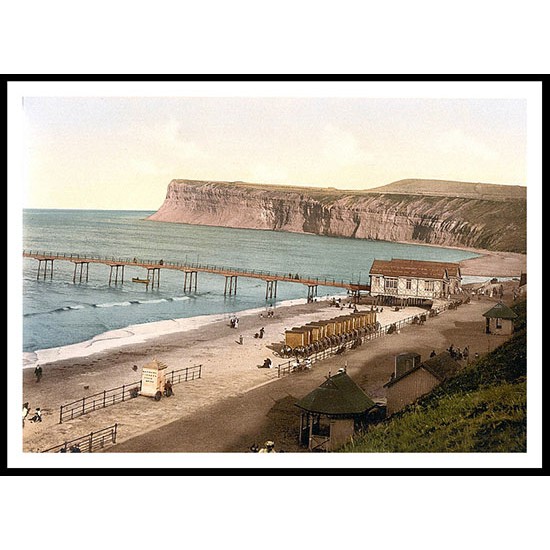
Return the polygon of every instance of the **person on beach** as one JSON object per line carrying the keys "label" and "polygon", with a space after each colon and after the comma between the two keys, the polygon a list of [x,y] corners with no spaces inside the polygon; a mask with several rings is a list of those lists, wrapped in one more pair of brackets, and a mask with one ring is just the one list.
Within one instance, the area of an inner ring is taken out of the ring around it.
{"label": "person on beach", "polygon": [[259,332],[259,337],[260,339],[263,338],[264,333],[265,331],[264,327],[262,327]]}
{"label": "person on beach", "polygon": [[263,363],[262,367],[260,368],[271,368],[272,366],[272,362],[270,358],[266,358]]}
{"label": "person on beach", "polygon": [[30,407],[28,402],[27,402],[23,404],[22,417],[22,421],[23,429],[25,424],[25,419],[26,419],[30,411]]}
{"label": "person on beach", "polygon": [[43,373],[42,368],[40,365],[37,365],[34,371],[34,374],[36,378],[36,383],[40,382],[41,378]]}
{"label": "person on beach", "polygon": [[266,446],[258,451],[258,452],[263,453],[277,452],[274,449],[275,443],[272,441],[266,441],[265,445]]}
{"label": "person on beach", "polygon": [[243,344],[243,335],[241,335],[240,334],[238,343],[241,345]]}
{"label": "person on beach", "polygon": [[41,409],[38,407],[37,407],[33,416],[30,420],[30,421],[34,423],[37,422],[41,422],[42,420],[42,416]]}
{"label": "person on beach", "polygon": [[432,350],[431,354],[430,352],[430,358],[434,357],[436,354],[435,350]]}

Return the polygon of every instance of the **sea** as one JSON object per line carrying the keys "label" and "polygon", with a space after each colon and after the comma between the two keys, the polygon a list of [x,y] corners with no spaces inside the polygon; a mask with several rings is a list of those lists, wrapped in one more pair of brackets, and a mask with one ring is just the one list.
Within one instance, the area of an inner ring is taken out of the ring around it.
{"label": "sea", "polygon": [[[370,267],[374,259],[397,258],[457,262],[478,255],[467,251],[439,247],[294,233],[155,222],[146,219],[153,211],[136,211],[25,209],[23,213],[23,250],[99,257],[204,264],[277,273],[368,283]],[[224,295],[225,276],[199,272],[196,291],[184,292],[184,273],[162,269],[159,289],[133,282],[131,278],[147,278],[147,269],[131,266],[125,268],[124,283],[109,284],[110,268],[106,265],[89,263],[88,281],[80,281],[80,271],[73,283],[74,265],[71,261],[54,261],[53,276],[38,277],[38,260],[23,258],[23,353],[31,358],[39,351],[82,343],[115,330],[142,324],[211,315],[225,315],[307,301],[307,287],[302,284],[278,282],[276,299],[266,300],[266,284],[263,280],[239,277],[236,295]],[[319,285],[317,299],[346,295],[344,290]]]}

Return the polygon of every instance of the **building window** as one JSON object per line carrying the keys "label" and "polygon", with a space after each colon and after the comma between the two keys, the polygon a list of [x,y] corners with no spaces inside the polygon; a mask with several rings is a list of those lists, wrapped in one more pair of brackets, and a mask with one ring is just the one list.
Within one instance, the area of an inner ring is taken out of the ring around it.
{"label": "building window", "polygon": [[497,329],[501,329],[502,327],[502,319],[498,318],[496,318],[496,327]]}
{"label": "building window", "polygon": [[426,281],[428,280],[424,281],[424,287],[426,291],[434,291],[435,289],[435,285],[434,281]]}
{"label": "building window", "polygon": [[412,288],[412,281],[409,279],[407,279],[405,284],[406,290],[411,290]]}
{"label": "building window", "polygon": [[393,279],[387,278],[385,281],[385,288],[393,289],[397,289],[397,279]]}

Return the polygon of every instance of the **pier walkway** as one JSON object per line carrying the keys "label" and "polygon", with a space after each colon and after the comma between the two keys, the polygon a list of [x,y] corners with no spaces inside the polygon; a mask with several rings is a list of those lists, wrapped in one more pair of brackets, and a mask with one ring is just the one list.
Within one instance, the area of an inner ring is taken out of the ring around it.
{"label": "pier walkway", "polygon": [[124,284],[124,270],[126,266],[139,267],[147,270],[146,278],[132,278],[133,282],[143,283],[148,287],[155,288],[160,286],[160,275],[161,269],[177,270],[184,274],[183,287],[185,292],[197,291],[197,281],[199,272],[221,275],[225,277],[224,295],[236,295],[238,277],[260,279],[266,282],[266,300],[277,297],[277,282],[297,283],[307,286],[308,292],[307,297],[310,302],[317,296],[317,286],[333,287],[345,289],[357,297],[363,292],[370,292],[370,285],[333,278],[322,278],[309,275],[275,273],[262,270],[251,270],[207,264],[168,261],[160,260],[156,261],[134,258],[106,257],[71,253],[43,252],[23,250],[23,257],[38,260],[37,280],[49,278],[53,280],[53,261],[66,261],[74,263],[73,282],[88,282],[90,263],[102,264],[110,267],[109,284]]}

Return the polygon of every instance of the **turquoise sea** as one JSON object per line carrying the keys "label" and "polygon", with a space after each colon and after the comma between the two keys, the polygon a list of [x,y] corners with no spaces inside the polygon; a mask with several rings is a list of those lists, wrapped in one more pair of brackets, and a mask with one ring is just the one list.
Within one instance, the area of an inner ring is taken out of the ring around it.
{"label": "turquoise sea", "polygon": [[[46,252],[159,260],[170,262],[189,262],[317,277],[341,279],[369,283],[368,273],[374,259],[404,258],[425,260],[456,261],[477,256],[470,252],[436,247],[268,231],[225,228],[153,222],[145,219],[152,211],[115,211],[26,209],[23,213],[23,249]],[[237,296],[224,296],[225,277],[219,275],[199,273],[197,292],[183,291],[183,273],[166,269],[161,271],[160,289],[152,289],[131,281],[131,277],[146,277],[146,270],[138,267],[126,267],[123,284],[109,286],[109,266],[90,263],[88,282],[73,282],[74,263],[62,261],[54,261],[53,278],[37,279],[38,260],[24,258],[23,266],[23,351],[29,352],[83,342],[105,332],[137,324],[218,313],[231,313],[297,299],[306,299],[307,287],[301,284],[278,283],[277,299],[265,304],[265,281],[239,277]],[[330,287],[318,287],[318,298],[346,293]]]}

